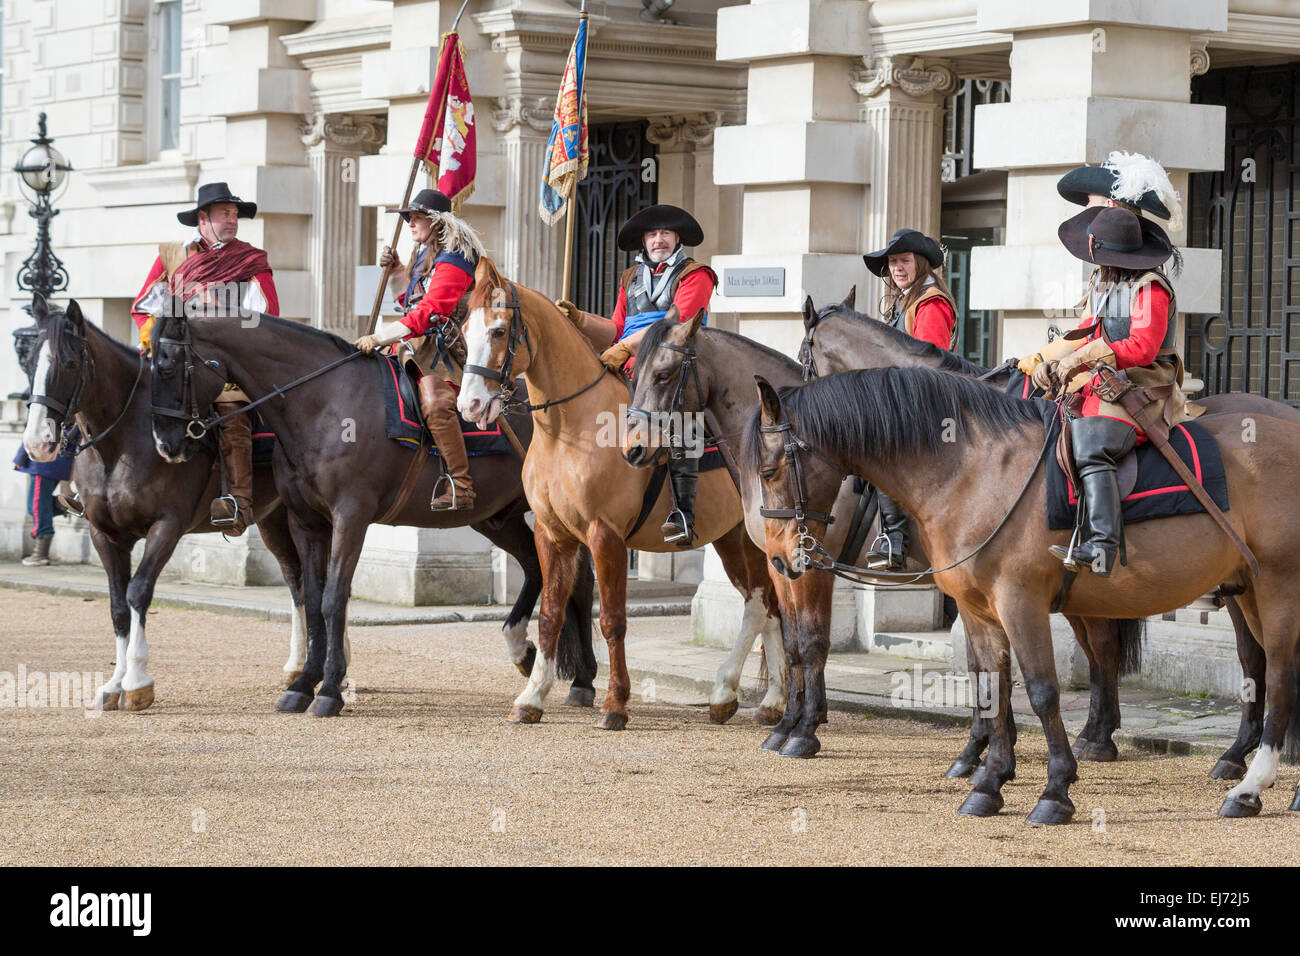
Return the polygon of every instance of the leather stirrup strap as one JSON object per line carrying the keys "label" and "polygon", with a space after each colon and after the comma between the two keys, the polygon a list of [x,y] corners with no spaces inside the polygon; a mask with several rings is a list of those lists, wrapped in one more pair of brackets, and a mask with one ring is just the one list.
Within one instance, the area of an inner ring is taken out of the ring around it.
{"label": "leather stirrup strap", "polygon": [[428,455],[423,429],[422,428],[419,447],[415,451],[412,460],[408,466],[401,485],[392,503],[382,516],[374,520],[376,524],[387,524],[399,513],[411,496],[418,482]]}

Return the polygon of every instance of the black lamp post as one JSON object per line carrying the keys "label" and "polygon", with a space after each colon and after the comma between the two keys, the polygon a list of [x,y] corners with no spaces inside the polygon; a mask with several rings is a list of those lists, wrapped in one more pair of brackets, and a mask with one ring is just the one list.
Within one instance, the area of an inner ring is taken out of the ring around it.
{"label": "black lamp post", "polygon": [[[52,205],[54,194],[62,190],[72,166],[52,145],[53,140],[46,133],[46,115],[43,111],[38,118],[38,135],[13,169],[19,176],[20,189],[31,204],[29,215],[37,220],[36,248],[23,264],[17,280],[20,289],[40,294],[47,299],[67,288],[68,276],[63,264],[50,247],[49,221],[59,213]],[[35,344],[39,330],[34,324],[14,330],[15,348],[21,367],[29,379],[26,392],[9,394],[11,399],[28,400],[31,396],[35,359]],[[24,309],[30,315],[31,308],[28,304]]]}

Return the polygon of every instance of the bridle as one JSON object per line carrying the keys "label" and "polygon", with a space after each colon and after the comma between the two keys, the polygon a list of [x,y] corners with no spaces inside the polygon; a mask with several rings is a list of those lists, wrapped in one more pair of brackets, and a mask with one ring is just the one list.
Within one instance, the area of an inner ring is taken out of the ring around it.
{"label": "bridle", "polygon": [[497,290],[510,289],[509,301],[498,305],[494,303],[490,306],[494,311],[499,308],[509,309],[511,314],[505,356],[500,370],[466,363],[463,372],[478,375],[489,381],[497,382],[503,413],[542,411],[569,401],[583,394],[596,386],[609,370],[602,364],[597,377],[580,389],[561,398],[535,404],[514,399],[518,376],[513,374],[513,365],[516,353],[521,342],[527,347],[530,367],[535,359],[527,325],[524,321],[516,284],[507,279],[503,279],[505,285],[493,288],[488,294],[489,303]]}
{"label": "bridle", "polygon": [[[681,346],[662,341],[657,347],[681,354],[683,358],[677,369],[677,384],[668,408],[670,423],[676,417],[674,413],[683,413],[690,381],[694,382],[702,414],[705,406],[705,397],[700,378],[693,339],[689,345]],[[628,406],[626,415],[644,418],[648,425],[657,413],[635,406]],[[680,437],[670,430],[669,439],[672,446],[680,445]],[[709,437],[705,436],[704,447],[709,445]],[[716,441],[721,442],[720,437]]]}
{"label": "bridle", "polygon": [[144,354],[140,353],[137,374],[122,410],[108,427],[88,441],[72,447],[69,443],[69,437],[87,384],[94,376],[95,364],[88,342],[84,336],[77,334],[78,350],[77,362],[79,369],[76,385],[65,403],[46,395],[33,393],[29,400],[29,405],[41,405],[51,410],[57,417],[59,431],[58,454],[65,457],[74,457],[101,441],[121,422],[130,408],[142,377],[145,365]]}
{"label": "bridle", "polygon": [[782,407],[780,423],[772,426],[760,425],[761,433],[782,433],[786,461],[792,487],[794,507],[779,509],[759,508],[762,517],[797,521],[798,542],[792,562],[792,569],[800,572],[809,568],[831,572],[837,576],[856,583],[878,583],[877,579],[885,579],[889,582],[879,586],[906,586],[929,576],[951,570],[973,558],[988,545],[1006,524],[1026,494],[1053,441],[1052,429],[1046,427],[1044,442],[1032,468],[1017,496],[1006,513],[989,535],[972,551],[964,557],[942,568],[928,568],[918,572],[900,572],[863,568],[836,560],[807,528],[807,520],[821,521],[829,526],[835,516],[807,509],[808,500],[800,452],[808,452],[821,460],[844,478],[848,474],[795,433],[793,426]]}
{"label": "bridle", "polygon": [[813,349],[816,330],[823,319],[840,309],[841,305],[831,305],[817,313],[816,320],[808,329],[802,341],[797,354],[797,358],[801,366],[803,382],[807,382],[819,376],[814,357]]}

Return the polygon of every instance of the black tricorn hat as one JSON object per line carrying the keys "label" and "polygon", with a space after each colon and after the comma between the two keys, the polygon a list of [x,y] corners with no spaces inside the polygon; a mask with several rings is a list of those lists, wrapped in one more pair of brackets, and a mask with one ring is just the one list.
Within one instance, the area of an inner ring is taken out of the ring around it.
{"label": "black tricorn hat", "polygon": [[226,182],[207,183],[199,187],[195,208],[177,213],[178,222],[191,227],[198,226],[198,212],[214,203],[232,203],[237,206],[239,218],[254,218],[258,207],[252,202],[245,202],[232,194]]}
{"label": "black tricorn hat", "polygon": [[627,252],[635,252],[642,249],[644,234],[649,231],[659,229],[668,229],[677,233],[682,245],[688,247],[698,246],[703,240],[703,230],[696,220],[686,211],[673,205],[659,204],[641,210],[628,219],[618,233],[617,244],[620,249]]}
{"label": "black tricorn hat", "polygon": [[[1111,198],[1118,173],[1105,166],[1083,166],[1072,170],[1060,179],[1057,185],[1058,193],[1069,202],[1087,207],[1091,194]],[[1147,189],[1136,204],[1138,208],[1164,220],[1171,219],[1171,211],[1153,190]]]}
{"label": "black tricorn hat", "polygon": [[410,205],[397,210],[404,220],[410,222],[410,213],[415,212],[426,214],[451,212],[451,201],[446,195],[436,189],[427,188],[422,190],[410,201]]}
{"label": "black tricorn hat", "polygon": [[937,268],[943,264],[943,252],[938,242],[914,229],[904,228],[897,230],[883,249],[863,256],[868,269],[878,277],[882,277],[887,267],[889,256],[910,252],[923,255],[933,268]]}
{"label": "black tricorn hat", "polygon": [[1094,206],[1065,221],[1058,229],[1058,235],[1063,245],[1077,258],[1095,265],[1140,270],[1158,267],[1174,254],[1173,246],[1164,230],[1155,224],[1122,207],[1098,207]]}

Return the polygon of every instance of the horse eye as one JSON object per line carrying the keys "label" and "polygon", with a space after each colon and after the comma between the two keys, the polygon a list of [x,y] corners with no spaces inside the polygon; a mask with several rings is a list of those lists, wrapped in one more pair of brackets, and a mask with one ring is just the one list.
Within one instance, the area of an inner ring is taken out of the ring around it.
{"label": "horse eye", "polygon": [[671,377],[672,372],[664,371],[655,372],[655,381],[659,383],[666,383]]}
{"label": "horse eye", "polygon": [[491,335],[492,339],[499,339],[505,337],[505,330],[497,328],[492,330]]}
{"label": "horse eye", "polygon": [[760,473],[761,478],[765,481],[771,481],[775,478],[776,470],[775,467],[763,469]]}

